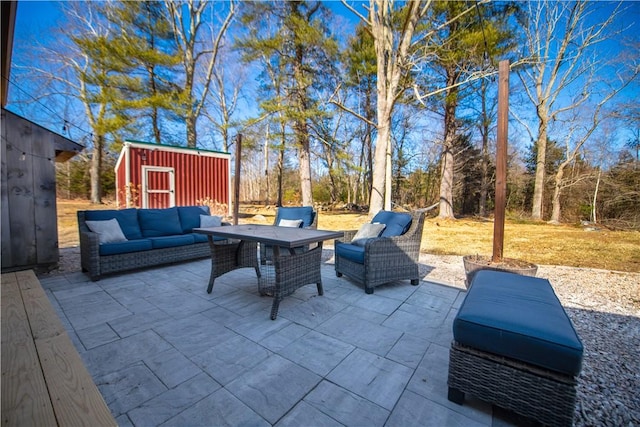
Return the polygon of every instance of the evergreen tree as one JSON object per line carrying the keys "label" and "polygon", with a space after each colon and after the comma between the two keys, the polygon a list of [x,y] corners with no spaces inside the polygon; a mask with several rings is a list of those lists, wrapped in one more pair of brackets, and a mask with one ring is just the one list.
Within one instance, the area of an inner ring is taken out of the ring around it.
{"label": "evergreen tree", "polygon": [[[279,73],[282,77],[272,76],[269,81],[263,81],[263,86],[269,90],[271,97],[264,100],[260,106],[268,113],[277,112],[283,122],[292,130],[298,152],[299,171],[302,202],[305,206],[313,204],[313,195],[311,185],[310,133],[309,124],[311,119],[323,114],[313,94],[313,89],[325,82],[324,76],[330,75],[333,64],[333,58],[337,51],[337,44],[331,36],[327,25],[329,12],[320,2],[294,1],[285,2],[264,2],[246,3],[242,22],[250,26],[246,37],[240,41],[239,45],[245,52],[245,61],[250,62],[259,60],[268,73]],[[282,87],[273,87],[274,82],[282,83]]]}
{"label": "evergreen tree", "polygon": [[176,66],[180,61],[180,52],[175,42],[174,36],[167,16],[167,12],[162,3],[154,1],[120,1],[105,4],[105,14],[115,28],[113,36],[110,41],[112,51],[120,56],[119,60],[130,64],[128,85],[125,92],[130,102],[130,114],[138,119],[147,118],[153,142],[162,143],[162,118],[169,118],[179,112],[178,106],[181,105],[179,88],[173,82],[176,78]]}
{"label": "evergreen tree", "polygon": [[[433,82],[437,82],[447,88],[439,99],[443,118],[443,128],[439,217],[444,218],[454,218],[454,205],[453,194],[455,161],[453,148],[459,135],[461,119],[459,110],[465,98],[469,93],[469,86],[465,87],[460,84],[475,75],[484,73],[490,56],[503,52],[509,48],[509,40],[512,35],[507,24],[509,17],[513,12],[511,5],[507,4],[483,6],[482,11],[476,7],[477,13],[468,13],[469,5],[465,2],[452,2],[442,1],[435,3],[428,17],[430,23],[426,24],[441,29],[434,34],[435,40],[426,49],[432,49],[433,60],[431,64],[433,71],[425,76],[432,81],[425,87],[433,86]],[[487,121],[490,115],[485,111],[483,126],[480,130],[488,137]],[[483,138],[484,154],[489,140]],[[484,169],[489,170],[486,163]]]}

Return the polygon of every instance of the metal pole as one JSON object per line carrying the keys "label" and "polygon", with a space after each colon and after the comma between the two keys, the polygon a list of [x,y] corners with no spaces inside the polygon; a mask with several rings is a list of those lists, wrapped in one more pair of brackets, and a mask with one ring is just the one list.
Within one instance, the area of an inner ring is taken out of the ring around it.
{"label": "metal pole", "polygon": [[238,224],[239,210],[239,201],[240,183],[241,161],[241,145],[242,137],[240,133],[236,137],[236,145],[235,166],[234,189],[234,201],[233,220],[233,224],[236,225]]}
{"label": "metal pole", "polygon": [[508,121],[509,97],[509,60],[504,60],[499,62],[498,112],[497,133],[496,164],[495,202],[494,215],[494,226],[493,251],[492,262],[501,262],[503,257],[505,216],[506,204],[506,179],[507,157]]}

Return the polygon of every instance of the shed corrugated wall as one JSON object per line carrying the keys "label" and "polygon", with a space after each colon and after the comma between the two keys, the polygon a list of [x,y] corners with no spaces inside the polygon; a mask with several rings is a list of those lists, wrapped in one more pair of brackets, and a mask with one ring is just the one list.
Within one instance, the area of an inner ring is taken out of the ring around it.
{"label": "shed corrugated wall", "polygon": [[[175,206],[197,205],[199,200],[208,199],[213,200],[228,207],[230,199],[230,172],[229,165],[230,159],[228,155],[192,150],[188,152],[180,152],[175,148],[158,146],[142,147],[131,144],[129,148],[129,180],[133,196],[132,201],[136,207],[142,207],[144,188],[142,188],[143,178],[143,166],[148,166],[174,169]],[[147,177],[147,187],[151,189],[161,189],[166,187],[167,175],[160,173],[149,173]],[[148,208],[160,208],[169,207],[168,197],[160,195],[156,197],[150,197]],[[126,194],[126,180],[123,176],[123,184],[119,184],[118,193]],[[128,162],[122,161],[123,166]]]}

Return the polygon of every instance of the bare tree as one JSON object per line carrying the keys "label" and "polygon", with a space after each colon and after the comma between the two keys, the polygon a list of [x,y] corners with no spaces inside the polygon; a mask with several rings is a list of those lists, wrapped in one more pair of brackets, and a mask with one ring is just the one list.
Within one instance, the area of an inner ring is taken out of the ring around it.
{"label": "bare tree", "polygon": [[126,102],[119,89],[119,74],[127,70],[127,64],[121,62],[108,52],[104,42],[111,34],[111,25],[104,17],[97,3],[78,3],[65,3],[63,11],[68,23],[57,39],[52,43],[42,48],[42,57],[45,61],[36,62],[28,67],[46,89],[46,96],[53,97],[57,95],[75,99],[81,107],[90,130],[89,139],[92,145],[90,165],[90,203],[98,204],[102,203],[102,184],[103,160],[108,141],[131,120],[123,113]]}
{"label": "bare tree", "polygon": [[400,85],[401,78],[406,72],[410,64],[409,55],[414,42],[414,33],[418,22],[425,15],[432,1],[414,1],[406,3],[402,16],[402,23],[399,30],[392,20],[397,17],[393,0],[369,0],[368,16],[366,17],[345,2],[342,2],[361,18],[367,27],[374,40],[377,62],[377,135],[375,147],[373,175],[372,180],[372,192],[370,198],[369,215],[373,215],[382,209],[391,209],[391,124],[394,107],[405,88]]}
{"label": "bare tree", "polygon": [[212,76],[213,80],[212,101],[210,106],[204,114],[210,120],[222,141],[222,150],[228,152],[232,143],[230,131],[235,127],[232,119],[237,109],[240,98],[241,90],[245,81],[245,75],[237,61],[224,61],[224,59],[229,57],[229,53],[225,51],[221,53],[222,62],[235,65],[228,67],[222,64],[218,64],[214,67],[214,71]]}
{"label": "bare tree", "polygon": [[[600,100],[592,100],[594,88],[597,83],[594,71],[603,69],[606,55],[591,55],[593,49],[616,34],[611,30],[612,24],[621,11],[620,4],[600,22],[593,23],[594,13],[599,4],[582,0],[571,2],[545,1],[525,3],[526,12],[523,16],[522,23],[525,39],[525,54],[531,62],[531,66],[521,68],[518,74],[525,90],[526,95],[535,108],[537,127],[535,131],[521,119],[532,139],[537,141],[537,153],[532,211],[532,219],[542,219],[543,193],[545,178],[546,148],[552,124],[561,119],[563,115],[577,110],[590,103],[594,106],[591,115],[595,124],[582,131],[582,135],[574,139],[573,149],[568,150],[567,155],[573,158],[600,121],[599,115],[602,107],[611,97],[611,91],[600,95]],[[563,166],[556,178],[562,180]]]}
{"label": "bare tree", "polygon": [[[224,37],[236,13],[235,1],[220,3],[225,9],[225,15],[216,32],[212,27],[209,34],[202,34],[206,31],[205,25],[207,21],[203,19],[203,13],[209,8],[217,5],[206,1],[191,0],[179,1],[166,0],[166,6],[170,14],[171,23],[176,42],[180,47],[182,54],[182,66],[184,70],[184,81],[182,87],[182,105],[186,126],[187,146],[195,148],[197,144],[197,121],[201,115],[210,90],[212,78]],[[207,35],[211,36],[210,40],[204,39]]]}

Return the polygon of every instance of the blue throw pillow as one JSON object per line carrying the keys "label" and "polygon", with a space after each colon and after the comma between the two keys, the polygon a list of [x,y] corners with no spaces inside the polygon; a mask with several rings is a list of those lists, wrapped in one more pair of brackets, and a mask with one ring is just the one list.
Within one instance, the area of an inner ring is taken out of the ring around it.
{"label": "blue throw pillow", "polygon": [[142,209],[138,210],[138,216],[141,230],[144,237],[156,237],[183,234],[182,228],[179,217],[178,210],[175,206],[174,208],[160,209]]}
{"label": "blue throw pillow", "polygon": [[117,210],[91,210],[85,211],[85,221],[103,221],[115,218],[118,222],[122,231],[127,239],[130,240],[142,239],[143,237],[138,221],[137,209],[133,208]]}

